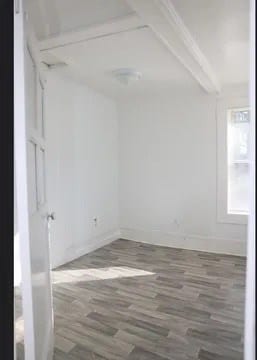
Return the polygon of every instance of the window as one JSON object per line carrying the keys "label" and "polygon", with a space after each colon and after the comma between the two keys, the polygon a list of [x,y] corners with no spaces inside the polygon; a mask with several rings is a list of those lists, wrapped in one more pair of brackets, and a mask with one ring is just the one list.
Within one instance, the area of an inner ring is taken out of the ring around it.
{"label": "window", "polygon": [[228,120],[227,124],[228,128],[227,133],[228,161],[228,196],[227,203],[228,213],[235,214],[248,214],[249,207],[248,203],[249,199],[249,188],[248,184],[249,180],[249,108],[242,108],[240,109],[232,109],[228,110]]}
{"label": "window", "polygon": [[218,172],[217,183],[217,217],[219,222],[226,223],[246,224],[249,207],[249,141],[249,125],[250,113],[246,98],[234,98],[232,99],[224,98],[218,100],[217,113],[217,168]]}

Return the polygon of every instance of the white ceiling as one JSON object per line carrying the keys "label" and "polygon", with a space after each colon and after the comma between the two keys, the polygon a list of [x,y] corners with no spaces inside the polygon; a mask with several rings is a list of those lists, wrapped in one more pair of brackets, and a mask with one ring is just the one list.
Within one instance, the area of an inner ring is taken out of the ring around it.
{"label": "white ceiling", "polygon": [[[68,46],[56,48],[48,52],[48,56],[52,55],[68,64],[74,76],[83,78],[88,85],[114,97],[124,96],[122,95],[142,94],[148,92],[157,92],[163,89],[170,89],[175,90],[200,87],[183,67],[155,37],[149,28],[143,28],[138,30],[121,33],[106,37]],[[122,85],[111,75],[112,71],[121,68],[133,68],[143,73],[140,81],[127,85]]]}
{"label": "white ceiling", "polygon": [[[49,50],[43,52],[43,57],[47,62],[52,55],[58,60],[67,62],[68,66],[61,71],[69,73],[75,78],[104,93],[114,97],[156,92],[162,89],[174,91],[184,91],[190,88],[199,88],[198,84],[189,72],[171,52],[159,41],[150,28],[147,27],[98,38]],[[249,0],[172,0],[176,10],[201,50],[209,62],[222,86],[237,83],[246,83],[248,79],[249,45],[248,33],[249,25]],[[32,21],[38,38],[42,39],[73,30],[85,28],[134,13],[124,0],[31,0]],[[142,80],[125,87],[118,83],[110,74],[114,69],[130,67],[141,71],[143,75]]]}
{"label": "white ceiling", "polygon": [[36,35],[39,40],[41,40],[49,36],[60,34],[69,31],[76,30],[82,27],[87,27],[105,22],[119,17],[128,15],[132,13],[131,9],[127,4],[125,0],[29,0],[32,16],[32,20]]}
{"label": "white ceiling", "polygon": [[220,81],[223,85],[247,82],[249,77],[248,71],[249,67],[249,0],[172,0],[173,4],[202,51],[209,61]]}

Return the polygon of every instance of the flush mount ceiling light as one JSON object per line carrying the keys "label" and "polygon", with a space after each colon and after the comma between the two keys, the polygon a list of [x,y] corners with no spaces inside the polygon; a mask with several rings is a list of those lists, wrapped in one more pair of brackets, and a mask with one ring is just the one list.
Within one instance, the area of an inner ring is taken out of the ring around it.
{"label": "flush mount ceiling light", "polygon": [[129,82],[138,80],[142,77],[142,73],[134,69],[126,68],[121,68],[123,69],[118,69],[112,72],[113,77],[117,79],[121,84],[128,85]]}

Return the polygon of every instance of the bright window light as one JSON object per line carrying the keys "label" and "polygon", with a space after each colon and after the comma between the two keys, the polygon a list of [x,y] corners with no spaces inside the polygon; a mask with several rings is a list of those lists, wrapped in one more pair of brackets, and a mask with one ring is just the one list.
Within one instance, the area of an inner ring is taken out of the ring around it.
{"label": "bright window light", "polygon": [[229,214],[248,214],[249,210],[249,118],[250,120],[249,108],[241,108],[239,109],[232,109],[228,110],[227,136],[228,156],[228,182],[227,184],[228,188],[227,209]]}

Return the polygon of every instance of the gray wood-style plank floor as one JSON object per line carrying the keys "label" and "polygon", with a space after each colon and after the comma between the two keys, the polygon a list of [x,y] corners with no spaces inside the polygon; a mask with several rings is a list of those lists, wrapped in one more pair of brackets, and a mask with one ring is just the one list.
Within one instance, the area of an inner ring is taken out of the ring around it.
{"label": "gray wood-style plank floor", "polygon": [[[121,239],[52,271],[55,321],[55,360],[163,360],[167,359],[178,360],[243,360],[243,331],[245,276],[246,258],[156,246]],[[19,339],[18,350],[20,360],[22,356],[22,326],[19,322],[17,335]],[[22,320],[17,313],[17,320]],[[17,291],[16,300],[20,297]]]}

